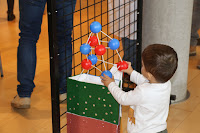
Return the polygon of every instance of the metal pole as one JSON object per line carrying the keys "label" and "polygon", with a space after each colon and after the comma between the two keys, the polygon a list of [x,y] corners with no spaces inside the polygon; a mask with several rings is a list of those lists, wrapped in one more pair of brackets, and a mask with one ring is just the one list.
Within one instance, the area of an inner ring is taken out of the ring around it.
{"label": "metal pole", "polygon": [[50,62],[50,69],[51,87],[51,92],[52,110],[52,127],[53,133],[60,133],[60,115],[59,98],[59,73],[58,56],[58,48],[56,38],[56,15],[55,0],[47,0],[47,6],[48,20],[48,24],[49,42]]}
{"label": "metal pole", "polygon": [[137,56],[136,70],[139,72],[141,72],[141,60],[142,44],[142,22],[143,6],[143,0],[139,0],[137,1],[138,7],[137,5],[138,10],[137,15],[137,53],[136,58]]}

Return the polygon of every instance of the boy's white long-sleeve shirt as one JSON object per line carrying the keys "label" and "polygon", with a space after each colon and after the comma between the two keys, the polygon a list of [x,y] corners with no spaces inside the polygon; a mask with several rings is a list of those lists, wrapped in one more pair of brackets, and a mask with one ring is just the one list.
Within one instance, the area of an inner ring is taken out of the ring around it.
{"label": "boy's white long-sleeve shirt", "polygon": [[168,81],[165,83],[149,83],[148,80],[139,73],[135,71],[133,71],[130,76],[130,80],[135,83],[137,84],[137,86],[133,91],[125,92],[120,89],[114,82],[111,82],[108,86],[108,88],[111,93],[118,103],[122,105],[130,105],[130,107],[134,109],[135,124],[128,121],[127,126],[128,133],[156,133],[166,129],[167,125],[166,121],[168,116],[169,108],[169,104],[171,88],[171,83],[172,82]]}

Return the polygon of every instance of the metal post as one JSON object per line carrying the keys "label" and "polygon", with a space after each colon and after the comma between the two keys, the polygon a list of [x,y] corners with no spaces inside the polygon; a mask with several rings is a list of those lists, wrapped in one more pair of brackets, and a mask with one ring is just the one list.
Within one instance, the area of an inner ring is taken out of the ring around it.
{"label": "metal post", "polygon": [[53,133],[60,133],[60,114],[59,97],[59,73],[58,56],[58,48],[56,38],[56,15],[55,0],[47,0],[47,6],[48,20],[48,24],[49,42],[50,62],[50,68],[51,86],[51,92],[52,110],[52,127]]}
{"label": "metal post", "polygon": [[137,8],[138,6],[137,19],[137,55],[136,55],[138,63],[136,63],[137,67],[136,65],[136,70],[139,72],[141,72],[141,60],[142,44],[142,22],[143,6],[143,0],[139,0],[137,1],[138,5]]}

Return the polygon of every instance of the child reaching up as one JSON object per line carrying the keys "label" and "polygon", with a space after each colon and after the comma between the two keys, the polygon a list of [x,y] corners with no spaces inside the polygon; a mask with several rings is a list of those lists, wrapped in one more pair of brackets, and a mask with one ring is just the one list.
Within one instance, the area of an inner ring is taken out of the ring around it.
{"label": "child reaching up", "polygon": [[127,92],[122,91],[115,83],[113,77],[112,79],[105,75],[101,76],[103,84],[107,86],[109,90],[118,103],[122,105],[128,105],[134,110],[134,114],[132,118],[128,118],[127,129],[128,133],[167,133],[167,123],[166,121],[168,116],[171,87],[170,79],[174,74],[176,70],[178,65],[178,61],[177,54],[174,49],[169,46],[161,44],[152,44],[145,48],[142,54],[142,63],[141,74],[137,72],[131,67],[131,63],[128,62],[129,66],[128,69],[122,71],[130,75],[130,80],[138,85],[136,87],[134,90]]}

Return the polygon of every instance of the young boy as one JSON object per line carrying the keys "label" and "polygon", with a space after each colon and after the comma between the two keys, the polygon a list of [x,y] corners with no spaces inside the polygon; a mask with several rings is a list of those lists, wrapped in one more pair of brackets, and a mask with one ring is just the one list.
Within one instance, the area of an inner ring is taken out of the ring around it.
{"label": "young boy", "polygon": [[152,44],[145,48],[142,54],[142,66],[141,70],[142,74],[139,73],[132,69],[130,61],[128,62],[129,66],[128,69],[122,71],[130,75],[130,80],[138,85],[134,90],[127,92],[122,91],[115,83],[113,77],[112,79],[105,75],[103,77],[101,76],[103,84],[107,86],[109,90],[118,103],[122,105],[130,105],[131,108],[134,109],[134,114],[132,118],[128,118],[127,129],[129,133],[167,133],[167,123],[166,121],[168,116],[171,87],[171,83],[169,80],[174,74],[177,68],[178,60],[177,55],[173,48],[166,45],[158,44]]}

